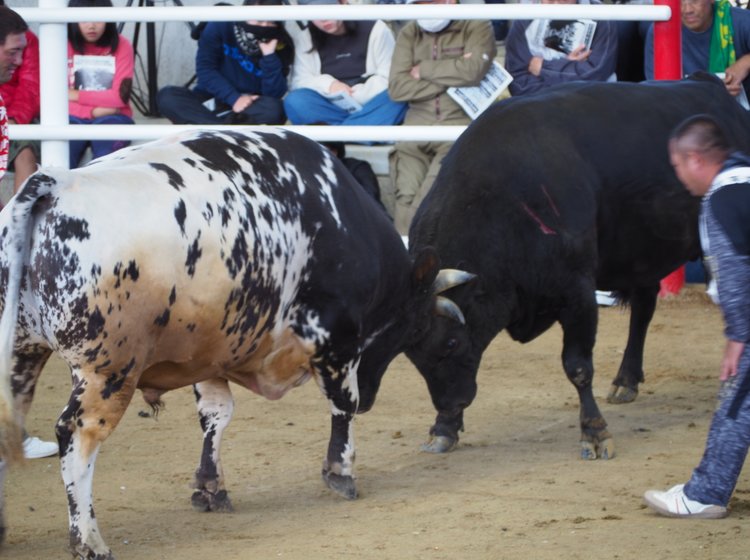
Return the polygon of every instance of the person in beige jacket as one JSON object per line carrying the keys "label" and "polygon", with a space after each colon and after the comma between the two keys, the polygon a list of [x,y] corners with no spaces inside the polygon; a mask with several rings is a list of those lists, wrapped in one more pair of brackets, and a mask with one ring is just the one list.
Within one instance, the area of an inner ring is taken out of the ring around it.
{"label": "person in beige jacket", "polygon": [[[466,125],[471,120],[463,110],[447,93],[448,87],[477,86],[488,71],[496,54],[495,39],[490,21],[448,20],[413,20],[402,28],[397,39],[390,70],[388,91],[392,100],[409,102],[404,125]],[[421,142],[398,142],[390,156],[390,173],[396,193],[394,222],[401,235],[407,234],[410,223],[419,204],[431,186],[442,162],[452,143],[446,142],[425,141]],[[412,0],[407,3],[456,3],[456,0]]]}

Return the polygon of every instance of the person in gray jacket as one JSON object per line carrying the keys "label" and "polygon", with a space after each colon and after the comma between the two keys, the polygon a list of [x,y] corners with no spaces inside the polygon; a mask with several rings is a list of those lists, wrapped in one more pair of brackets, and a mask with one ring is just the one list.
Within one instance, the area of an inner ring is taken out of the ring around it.
{"label": "person in gray jacket", "polygon": [[[571,48],[564,48],[549,41],[556,38],[564,38],[571,22],[556,20],[550,21],[551,31],[546,38],[544,44],[538,44],[539,34],[535,33],[535,28],[542,20],[516,20],[512,24],[506,39],[506,54],[505,67],[514,79],[508,88],[513,96],[529,94],[559,83],[582,80],[587,81],[614,81],[616,77],[618,29],[613,22],[598,20],[589,49],[583,44],[570,45]],[[541,4],[600,4],[600,0],[541,0]]]}
{"label": "person in gray jacket", "polygon": [[724,315],[726,344],[720,368],[720,379],[723,383],[718,406],[712,419],[702,460],[686,484],[679,484],[666,491],[650,490],[643,495],[646,505],[664,516],[687,518],[722,518],[728,514],[727,507],[746,458],[750,442],[750,400],[746,397],[750,391],[750,269],[750,156],[740,152],[733,152],[725,134],[715,120],[707,115],[696,115],[680,124],[672,134],[669,145],[670,159],[677,176],[691,194],[702,197],[700,220],[700,237],[704,255],[718,290],[718,302]]}

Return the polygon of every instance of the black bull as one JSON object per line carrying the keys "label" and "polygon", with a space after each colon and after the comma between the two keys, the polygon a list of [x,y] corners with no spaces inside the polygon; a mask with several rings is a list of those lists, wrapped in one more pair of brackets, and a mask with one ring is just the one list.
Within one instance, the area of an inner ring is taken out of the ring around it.
{"label": "black bull", "polygon": [[661,279],[687,261],[700,256],[697,222],[699,203],[679,184],[668,159],[668,138],[672,129],[685,118],[696,113],[710,113],[725,127],[737,149],[750,150],[748,115],[716,79],[695,77],[686,81],[639,84],[567,84],[534,96],[510,99],[494,106],[473,123],[451,149],[433,187],[418,210],[409,233],[410,250],[415,253],[427,245],[436,248],[443,267],[459,268],[477,274],[476,281],[450,290],[449,295],[465,314],[465,324],[436,315],[425,339],[405,352],[426,380],[437,415],[426,450],[440,452],[453,448],[463,427],[463,412],[475,398],[478,364],[487,345],[504,328],[517,342],[530,342],[558,320],[563,330],[562,367],[579,393],[582,458],[613,457],[614,444],[592,394],[593,354],[598,316],[595,289],[617,291],[631,306],[629,336],[624,356],[608,397],[611,402],[632,402],[644,377],[642,367],[645,336],[654,312]]}

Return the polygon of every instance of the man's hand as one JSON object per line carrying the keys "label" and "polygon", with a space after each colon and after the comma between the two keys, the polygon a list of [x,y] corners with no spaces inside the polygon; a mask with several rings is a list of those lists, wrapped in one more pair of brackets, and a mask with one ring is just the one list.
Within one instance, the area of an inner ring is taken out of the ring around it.
{"label": "man's hand", "polygon": [[421,79],[419,68],[418,64],[411,68],[410,73],[411,77],[417,80]]}
{"label": "man's hand", "polygon": [[105,107],[96,107],[92,109],[92,117],[97,118],[107,116],[115,115],[119,113],[119,111],[117,108]]}
{"label": "man's hand", "polygon": [[259,96],[257,95],[246,94],[242,94],[234,103],[232,109],[234,113],[240,113],[247,109]]}
{"label": "man's hand", "polygon": [[724,355],[721,364],[720,380],[725,381],[730,377],[737,376],[740,357],[744,349],[744,343],[731,340],[727,340]]}
{"label": "man's hand", "polygon": [[742,87],[742,82],[747,78],[750,73],[750,56],[746,55],[737,59],[735,63],[725,69],[724,83],[728,91],[731,95],[736,96],[739,94]]}
{"label": "man's hand", "polygon": [[529,73],[533,75],[538,77],[540,74],[542,69],[543,57],[533,56],[529,62],[528,69]]}
{"label": "man's hand", "polygon": [[586,49],[585,46],[581,45],[575,49],[567,55],[567,59],[573,61],[585,61],[591,55],[591,50]]}
{"label": "man's hand", "polygon": [[278,39],[273,39],[267,42],[260,42],[259,47],[263,55],[266,56],[275,53],[278,43]]}

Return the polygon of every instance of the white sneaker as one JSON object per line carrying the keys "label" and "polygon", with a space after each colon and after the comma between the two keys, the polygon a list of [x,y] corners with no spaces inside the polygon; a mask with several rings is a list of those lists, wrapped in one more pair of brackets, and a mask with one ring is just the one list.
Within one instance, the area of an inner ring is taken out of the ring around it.
{"label": "white sneaker", "polygon": [[645,504],[660,514],[669,517],[708,519],[719,519],[727,516],[728,512],[726,507],[716,505],[704,504],[694,500],[689,499],[684,492],[684,484],[679,484],[666,491],[650,490],[646,491],[644,495],[644,500]]}
{"label": "white sneaker", "polygon": [[36,437],[27,436],[23,443],[24,455],[26,459],[33,459],[47,457],[54,455],[58,453],[58,444],[54,442],[44,441]]}

